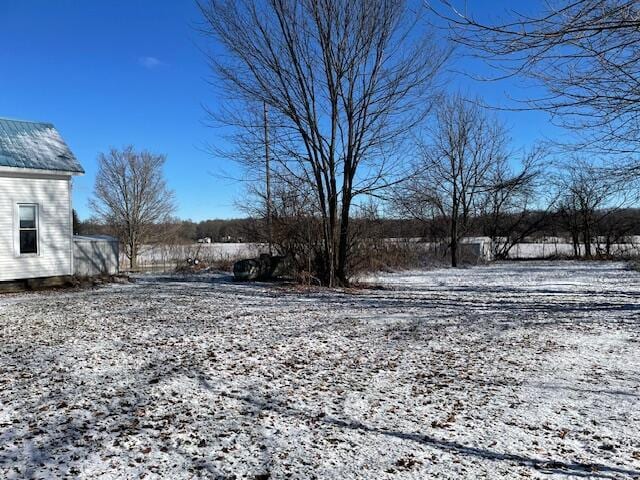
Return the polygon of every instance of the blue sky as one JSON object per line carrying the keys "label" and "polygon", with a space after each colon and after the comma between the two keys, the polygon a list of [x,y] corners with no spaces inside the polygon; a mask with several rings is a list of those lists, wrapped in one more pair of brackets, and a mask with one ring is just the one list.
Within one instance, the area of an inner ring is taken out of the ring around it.
{"label": "blue sky", "polygon": [[[91,215],[87,203],[92,191],[98,153],[131,144],[137,148],[167,154],[166,175],[170,186],[176,193],[179,217],[195,219],[241,217],[234,205],[241,196],[243,186],[215,174],[232,168],[206,151],[206,145],[222,143],[221,132],[206,126],[203,104],[214,105],[217,100],[207,80],[211,78],[202,48],[208,46],[194,28],[201,18],[193,1],[123,0],[98,1],[48,0],[11,1],[2,0],[0,6],[0,116],[21,119],[48,121],[55,124],[86,170],[86,175],[75,179],[74,186],[74,205],[83,219]],[[537,138],[554,133],[543,113],[527,112],[502,115],[511,128],[515,146],[529,145]],[[492,103],[501,103],[506,91],[515,92],[513,83],[491,84],[473,82],[452,74],[451,88],[482,96]],[[470,65],[463,59],[455,66],[465,68]]]}

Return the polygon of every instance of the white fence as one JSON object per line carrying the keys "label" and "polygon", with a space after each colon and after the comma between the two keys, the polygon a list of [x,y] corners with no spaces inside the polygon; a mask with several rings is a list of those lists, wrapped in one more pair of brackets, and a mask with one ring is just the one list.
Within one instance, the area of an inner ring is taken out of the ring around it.
{"label": "white fence", "polygon": [[[543,243],[526,243],[516,244],[509,252],[508,258],[513,259],[534,259],[556,257],[570,257],[574,256],[574,248],[573,244],[564,242],[545,242]],[[640,256],[640,244],[636,243],[619,243],[609,245],[608,252],[605,244],[599,243],[591,243],[591,255],[603,255],[607,254],[617,257],[633,257]],[[585,256],[585,248],[583,244],[578,245],[579,256]]]}
{"label": "white fence", "polygon": [[82,277],[86,277],[104,275],[115,275],[119,273],[119,244],[118,239],[107,236],[73,236],[73,243],[74,267],[74,275]]}

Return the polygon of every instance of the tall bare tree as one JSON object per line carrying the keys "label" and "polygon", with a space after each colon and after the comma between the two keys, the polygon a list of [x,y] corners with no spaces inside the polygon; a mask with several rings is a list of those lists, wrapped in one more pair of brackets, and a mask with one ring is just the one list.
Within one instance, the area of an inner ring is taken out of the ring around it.
{"label": "tall bare tree", "polygon": [[433,42],[433,35],[416,34],[421,18],[419,1],[411,4],[402,0],[271,0],[264,2],[245,0],[200,0],[199,4],[205,23],[203,31],[225,49],[226,53],[210,55],[211,66],[226,87],[230,105],[213,113],[218,121],[224,116],[226,123],[255,129],[255,122],[243,114],[256,110],[256,106],[267,104],[270,117],[270,151],[283,174],[310,183],[315,193],[322,229],[321,279],[328,285],[348,283],[350,210],[357,195],[374,194],[392,183],[398,166],[393,150],[403,140],[403,134],[423,118],[432,101],[434,80],[448,53]]}
{"label": "tall bare tree", "polygon": [[469,231],[475,218],[479,215],[492,187],[491,180],[492,169],[508,155],[506,133],[501,124],[487,114],[474,102],[467,101],[460,94],[445,100],[437,110],[434,126],[429,130],[422,158],[418,161],[414,174],[409,181],[400,185],[396,195],[395,202],[402,212],[416,218],[430,221],[436,218],[445,219],[447,227],[447,234],[452,267],[458,266],[460,241]]}
{"label": "tall bare tree", "polygon": [[169,222],[175,209],[174,194],[167,186],[162,170],[166,159],[165,155],[158,155],[145,151],[136,152],[132,146],[128,146],[121,150],[112,149],[106,154],[100,154],[98,158],[98,172],[96,178],[93,197],[89,203],[99,219],[110,227],[113,233],[117,235],[123,244],[132,270],[137,269],[137,258],[141,244],[152,242],[159,231],[156,225]]}
{"label": "tall bare tree", "polygon": [[427,0],[433,11],[448,21],[453,39],[468,48],[498,70],[492,79],[514,76],[525,77],[546,88],[546,95],[526,99],[531,107],[546,110],[563,125],[571,128],[585,136],[586,142],[604,152],[623,154],[628,172],[640,175],[640,163],[636,155],[640,142],[640,13],[640,4],[635,0],[564,0],[519,4],[494,22],[483,22],[459,2],[452,0]]}

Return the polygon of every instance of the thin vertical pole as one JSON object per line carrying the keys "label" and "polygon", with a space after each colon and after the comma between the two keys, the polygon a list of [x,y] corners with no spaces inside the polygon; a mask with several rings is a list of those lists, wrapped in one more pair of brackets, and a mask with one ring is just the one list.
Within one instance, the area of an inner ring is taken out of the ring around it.
{"label": "thin vertical pole", "polygon": [[264,122],[265,155],[266,180],[267,212],[268,240],[269,255],[273,255],[273,239],[272,216],[271,190],[270,157],[269,144],[268,123],[267,106],[266,102],[263,102]]}

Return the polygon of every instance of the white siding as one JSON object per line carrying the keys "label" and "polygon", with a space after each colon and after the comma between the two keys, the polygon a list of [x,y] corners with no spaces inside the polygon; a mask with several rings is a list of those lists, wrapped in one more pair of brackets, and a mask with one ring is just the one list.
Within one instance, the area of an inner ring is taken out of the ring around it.
{"label": "white siding", "polygon": [[[8,173],[0,172],[0,281],[64,275],[72,275],[72,240],[70,186],[70,178],[66,176],[38,175],[26,173]],[[39,251],[38,255],[19,256],[18,221],[16,217],[18,203],[37,204],[39,213],[38,226],[38,247]]]}

